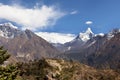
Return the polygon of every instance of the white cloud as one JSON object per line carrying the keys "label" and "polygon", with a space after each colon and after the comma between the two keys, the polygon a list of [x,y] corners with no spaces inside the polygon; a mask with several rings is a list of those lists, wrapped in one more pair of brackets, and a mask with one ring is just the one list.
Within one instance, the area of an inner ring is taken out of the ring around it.
{"label": "white cloud", "polygon": [[75,36],[74,34],[68,34],[58,33],[50,32],[52,33],[46,32],[37,32],[36,34],[41,37],[47,41],[51,43],[59,43],[63,44],[72,40],[76,37]]}
{"label": "white cloud", "polygon": [[86,20],[85,24],[89,25],[94,23],[91,21],[87,21]]}
{"label": "white cloud", "polygon": [[54,6],[49,6],[43,5],[39,8],[30,8],[32,9],[28,8],[25,8],[21,6],[16,6],[18,5],[13,6],[0,4],[0,19],[3,19],[8,20],[14,22],[23,26],[22,29],[27,29],[34,30],[47,28],[49,26],[53,26],[59,18],[63,17],[65,14],[66,13],[61,12],[59,9]]}
{"label": "white cloud", "polygon": [[78,11],[76,10],[74,11],[73,11],[69,14],[73,15],[78,13]]}

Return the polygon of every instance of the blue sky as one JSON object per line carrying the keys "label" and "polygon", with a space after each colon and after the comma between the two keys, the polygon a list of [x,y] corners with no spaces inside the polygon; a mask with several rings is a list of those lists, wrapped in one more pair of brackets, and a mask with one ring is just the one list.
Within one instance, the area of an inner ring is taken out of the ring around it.
{"label": "blue sky", "polygon": [[[44,10],[43,8],[43,12],[48,10],[50,9],[54,12],[52,16],[52,18],[50,14],[52,14],[52,12],[48,11],[48,17],[44,19],[49,19],[44,21],[48,21],[47,22],[40,26],[40,29],[37,22],[36,25],[34,30],[34,28],[29,28],[34,31],[41,32],[39,31],[46,32],[63,33],[65,34],[68,33],[77,35],[79,32],[83,32],[84,31],[90,26],[94,33],[99,33],[101,32],[106,33],[110,31],[114,28],[120,28],[120,0],[0,0],[1,5],[2,3],[2,8],[0,8],[1,9],[3,9],[3,7],[6,9],[6,5],[9,5],[9,7],[13,6],[10,9],[14,10],[13,7],[14,6],[15,8],[16,6],[20,9],[19,10],[25,9],[23,11],[27,9],[31,9],[33,12],[37,10],[32,8],[36,7],[40,9],[42,8],[40,7],[46,6]],[[14,24],[20,27],[21,29],[21,26],[31,26],[35,25],[31,23],[30,24],[26,24],[25,21],[21,21],[21,23],[17,23],[17,19],[19,22],[19,18],[16,18],[16,16],[13,16],[14,19],[11,19],[11,17],[1,17],[4,14],[0,13],[1,14],[0,18],[1,23],[6,21],[10,21]],[[34,16],[33,21],[34,21],[38,22],[36,20]],[[92,22],[87,24],[86,23],[87,21]],[[26,28],[28,28],[30,27],[25,27],[22,29]],[[18,7],[19,5],[20,7],[20,8]],[[4,12],[3,10],[1,11]],[[40,18],[42,19],[41,16]],[[10,16],[9,14],[8,16]],[[21,18],[20,20],[22,20]],[[25,17],[26,19],[26,16]],[[27,22],[27,19],[26,20]]]}

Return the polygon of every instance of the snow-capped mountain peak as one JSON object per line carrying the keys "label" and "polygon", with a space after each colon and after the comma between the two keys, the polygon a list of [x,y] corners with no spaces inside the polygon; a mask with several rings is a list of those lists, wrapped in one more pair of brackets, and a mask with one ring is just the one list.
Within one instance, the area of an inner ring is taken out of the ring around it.
{"label": "snow-capped mountain peak", "polygon": [[85,33],[90,34],[94,34],[91,29],[91,28],[88,27],[88,28]]}
{"label": "snow-capped mountain peak", "polygon": [[11,23],[9,22],[6,23],[2,24],[0,24],[0,26],[5,26],[10,27],[16,29],[18,28]]}
{"label": "snow-capped mountain peak", "polygon": [[76,38],[82,40],[84,42],[86,42],[93,37],[94,37],[94,33],[92,32],[91,28],[88,28],[85,32],[81,33],[78,34],[80,35]]}
{"label": "snow-capped mountain peak", "polygon": [[23,31],[18,30],[17,27],[12,24],[13,23],[7,22],[9,23],[0,24],[0,36],[6,38],[13,38],[17,35],[18,35]]}
{"label": "snow-capped mountain peak", "polygon": [[107,36],[108,40],[109,40],[115,36],[115,34],[120,33],[120,29],[113,29],[112,31],[107,34]]}

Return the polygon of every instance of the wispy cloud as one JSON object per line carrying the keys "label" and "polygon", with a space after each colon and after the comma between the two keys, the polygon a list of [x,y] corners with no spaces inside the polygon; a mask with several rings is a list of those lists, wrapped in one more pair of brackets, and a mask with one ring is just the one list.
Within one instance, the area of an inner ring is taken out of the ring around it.
{"label": "wispy cloud", "polygon": [[39,8],[34,8],[28,9],[30,8],[24,8],[23,6],[19,6],[15,5],[13,6],[0,4],[0,19],[3,19],[8,20],[14,22],[18,24],[22,24],[23,28],[22,26],[22,29],[27,29],[34,30],[34,31],[38,29],[43,29],[49,27],[47,26],[52,26],[56,24],[56,21],[65,15],[66,14],[54,6],[49,6],[43,5]]}
{"label": "wispy cloud", "polygon": [[76,10],[69,13],[72,15],[77,14],[79,12]]}
{"label": "wispy cloud", "polygon": [[59,43],[63,44],[72,40],[76,37],[75,36],[74,34],[68,34],[58,33],[50,32],[52,33],[46,32],[37,32],[36,34],[49,42],[54,43]]}
{"label": "wispy cloud", "polygon": [[86,21],[85,24],[90,25],[94,23],[91,21]]}

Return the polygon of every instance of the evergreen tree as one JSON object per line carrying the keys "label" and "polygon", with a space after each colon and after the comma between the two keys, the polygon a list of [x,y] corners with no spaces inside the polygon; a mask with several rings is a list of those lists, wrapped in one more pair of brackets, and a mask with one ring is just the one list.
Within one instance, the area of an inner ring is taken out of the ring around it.
{"label": "evergreen tree", "polygon": [[4,63],[4,61],[6,61],[10,56],[7,52],[7,50],[4,50],[3,47],[4,46],[0,47],[0,65]]}
{"label": "evergreen tree", "polygon": [[4,62],[5,61],[11,56],[6,52],[8,51],[3,49],[5,48],[1,47],[0,48],[0,80],[15,80],[16,77],[18,72],[17,67],[14,65],[8,65],[5,67],[2,66]]}

